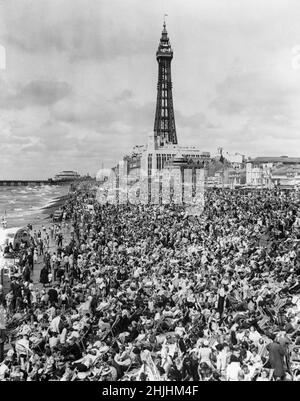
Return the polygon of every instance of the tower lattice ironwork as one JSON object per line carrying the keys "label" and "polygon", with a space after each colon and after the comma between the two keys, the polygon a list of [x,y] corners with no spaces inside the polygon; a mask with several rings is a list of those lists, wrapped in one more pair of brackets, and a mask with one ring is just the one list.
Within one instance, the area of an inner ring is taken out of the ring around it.
{"label": "tower lattice ironwork", "polygon": [[154,134],[156,143],[160,148],[168,144],[177,144],[177,138],[174,114],[172,90],[171,71],[171,61],[173,57],[173,53],[166,28],[166,24],[164,21],[162,34],[156,56],[158,64],[158,74],[157,97],[155,120],[154,127]]}

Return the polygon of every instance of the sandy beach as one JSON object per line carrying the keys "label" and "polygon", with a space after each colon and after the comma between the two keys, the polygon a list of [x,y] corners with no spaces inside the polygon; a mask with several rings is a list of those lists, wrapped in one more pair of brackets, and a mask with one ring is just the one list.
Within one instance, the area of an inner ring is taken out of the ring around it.
{"label": "sandy beach", "polygon": [[[44,231],[43,226],[49,234],[51,225],[55,224],[59,224],[61,228],[64,237],[63,243],[70,238],[69,229],[64,225],[59,222],[54,222],[53,224],[52,217],[53,213],[58,209],[62,207],[69,198],[69,195],[58,197],[52,202],[41,210],[44,217],[37,222],[33,223],[32,226],[31,235],[33,235],[34,231],[41,231],[43,236]],[[38,261],[34,263],[33,276],[32,278],[34,283],[39,286],[40,272],[44,264],[43,259],[43,255],[38,256]],[[6,238],[13,242],[14,235],[19,228],[17,226],[13,228],[8,228],[2,231],[1,241],[3,242],[2,246]],[[50,242],[49,250],[52,254],[56,245],[55,243],[55,239],[51,239],[50,235]],[[2,258],[1,261],[1,265],[7,265],[11,264],[11,260]]]}

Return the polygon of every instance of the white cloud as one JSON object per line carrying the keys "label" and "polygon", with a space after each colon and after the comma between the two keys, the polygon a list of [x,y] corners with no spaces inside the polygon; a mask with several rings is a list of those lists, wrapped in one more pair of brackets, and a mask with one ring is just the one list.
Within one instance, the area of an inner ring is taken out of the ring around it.
{"label": "white cloud", "polygon": [[300,107],[300,70],[293,68],[292,49],[300,43],[300,3],[296,0],[209,0],[184,2],[177,0],[154,1],[126,0],[40,0],[35,2],[17,1],[0,3],[0,43],[6,47],[6,71],[0,70],[0,142],[3,150],[0,165],[1,175],[21,173],[15,169],[16,160],[24,166],[22,173],[24,177],[46,178],[61,168],[76,169],[82,172],[98,170],[103,159],[110,166],[136,144],[145,143],[148,133],[153,129],[156,97],[157,67],[155,55],[162,27],[163,13],[168,12],[167,26],[174,51],[172,69],[175,116],[178,137],[180,142],[211,151],[222,145],[227,149],[253,155],[266,154],[297,154],[300,148],[298,111]]}

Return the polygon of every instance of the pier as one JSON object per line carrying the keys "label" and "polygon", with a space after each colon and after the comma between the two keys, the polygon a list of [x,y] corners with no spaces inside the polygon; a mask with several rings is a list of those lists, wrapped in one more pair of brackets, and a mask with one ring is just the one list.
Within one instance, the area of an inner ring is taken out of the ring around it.
{"label": "pier", "polygon": [[20,186],[33,186],[52,185],[58,185],[52,180],[0,180],[0,187],[7,186],[15,186],[13,187]]}

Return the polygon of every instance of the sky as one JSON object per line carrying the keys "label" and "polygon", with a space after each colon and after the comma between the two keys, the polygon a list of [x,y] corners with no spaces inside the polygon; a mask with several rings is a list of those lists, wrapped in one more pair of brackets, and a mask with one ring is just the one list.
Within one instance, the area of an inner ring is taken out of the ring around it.
{"label": "sky", "polygon": [[167,28],[174,54],[172,66],[173,94],[177,134],[180,145],[191,146],[214,153],[220,147],[230,154],[237,152],[248,156],[279,155],[300,156],[300,0],[13,0],[0,0],[0,179],[47,179],[62,170],[75,170],[82,174],[96,174],[103,162],[105,167],[112,167],[136,145],[143,145],[153,130],[157,84],[157,62],[155,56],[161,34],[164,14],[169,14],[166,18]]}

